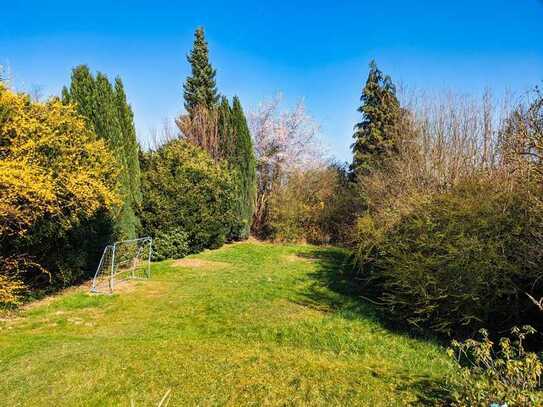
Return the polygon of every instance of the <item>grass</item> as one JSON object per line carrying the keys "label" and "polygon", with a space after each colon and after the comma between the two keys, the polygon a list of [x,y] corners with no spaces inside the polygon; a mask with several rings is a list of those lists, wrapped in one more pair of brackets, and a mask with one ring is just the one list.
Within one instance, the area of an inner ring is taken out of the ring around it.
{"label": "grass", "polygon": [[120,293],[110,296],[89,295],[83,288],[72,290],[37,303],[0,323],[0,406],[83,405],[156,405],[171,388],[170,405],[361,405],[365,406],[423,404],[439,396],[441,384],[453,369],[442,348],[437,344],[390,331],[383,326],[374,310],[348,294],[348,286],[339,279],[348,255],[340,249],[305,246],[240,243],[199,254],[177,264],[171,261],[152,264],[152,280],[127,283]]}

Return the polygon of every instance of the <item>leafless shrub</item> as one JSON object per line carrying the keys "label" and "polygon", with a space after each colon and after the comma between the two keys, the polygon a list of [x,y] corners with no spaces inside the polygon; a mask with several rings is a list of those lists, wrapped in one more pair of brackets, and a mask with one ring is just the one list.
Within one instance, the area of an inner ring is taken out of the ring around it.
{"label": "leafless shrub", "polygon": [[147,146],[149,150],[155,150],[155,151],[168,142],[180,137],[179,133],[171,119],[164,118],[160,129],[156,128],[152,128],[150,131],[150,138],[148,146]]}
{"label": "leafless shrub", "polygon": [[218,118],[218,113],[216,109],[210,109],[203,106],[200,106],[193,109],[190,115],[186,114],[182,115],[176,120],[176,124],[184,138],[207,151],[215,161],[220,159],[219,133]]}
{"label": "leafless shrub", "polygon": [[398,142],[398,152],[383,168],[360,180],[360,187],[366,195],[370,212],[388,222],[394,222],[394,214],[399,215],[410,208],[410,199],[420,199],[432,192],[444,192],[466,179],[474,177],[495,177],[506,185],[511,182],[508,171],[504,166],[503,135],[501,129],[510,111],[505,104],[499,109],[489,90],[485,92],[480,100],[450,93],[434,96],[413,93],[403,98],[403,104],[406,115],[406,122],[401,138]]}

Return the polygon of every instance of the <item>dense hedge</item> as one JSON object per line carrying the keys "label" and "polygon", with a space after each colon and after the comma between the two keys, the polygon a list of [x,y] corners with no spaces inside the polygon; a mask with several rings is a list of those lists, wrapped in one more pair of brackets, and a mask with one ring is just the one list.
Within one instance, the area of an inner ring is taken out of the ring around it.
{"label": "dense hedge", "polygon": [[155,151],[143,153],[141,161],[142,176],[143,205],[140,217],[144,231],[154,237],[165,231],[176,229],[186,232],[190,252],[197,252],[207,248],[216,248],[223,244],[235,220],[233,209],[236,187],[231,175],[225,166],[214,163],[210,156],[202,149],[184,140],[178,139],[167,143]]}
{"label": "dense hedge", "polygon": [[530,292],[537,298],[543,296],[540,265],[543,258],[543,212],[527,190],[509,189],[504,184],[479,181],[455,188],[451,192],[433,195],[419,201],[391,227],[384,231],[375,230],[370,218],[361,219],[360,230],[365,240],[359,251],[360,277],[367,287],[371,287],[388,316],[396,321],[454,336],[470,334],[485,326],[496,333],[510,328],[514,325],[531,324],[539,329],[543,328],[540,313],[524,293]]}

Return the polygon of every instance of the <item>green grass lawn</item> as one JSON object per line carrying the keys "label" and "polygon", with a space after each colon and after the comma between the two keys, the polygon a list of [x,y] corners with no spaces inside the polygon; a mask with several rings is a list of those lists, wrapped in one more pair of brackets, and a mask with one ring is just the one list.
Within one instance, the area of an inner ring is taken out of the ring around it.
{"label": "green grass lawn", "polygon": [[156,406],[164,394],[171,388],[170,405],[327,405],[418,405],[438,396],[440,385],[453,368],[441,346],[385,329],[373,309],[347,294],[348,288],[339,277],[348,256],[343,250],[305,246],[240,243],[192,256],[179,264],[169,261],[153,264],[151,280],[125,283],[117,295],[89,295],[84,288],[73,289],[35,304],[0,322],[0,406],[94,405]]}

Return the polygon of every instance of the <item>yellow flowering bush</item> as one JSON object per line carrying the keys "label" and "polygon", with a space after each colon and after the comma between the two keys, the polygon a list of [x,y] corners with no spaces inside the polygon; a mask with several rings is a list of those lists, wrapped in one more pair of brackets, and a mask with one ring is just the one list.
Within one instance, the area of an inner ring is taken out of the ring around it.
{"label": "yellow flowering bush", "polygon": [[[57,98],[41,103],[32,102],[26,95],[14,93],[0,84],[0,259],[2,280],[0,286],[3,293],[17,293],[17,283],[13,283],[14,290],[7,289],[9,282],[18,282],[22,271],[18,267],[16,272],[1,260],[18,256],[23,253],[34,259],[31,247],[51,248],[57,238],[64,233],[79,225],[82,220],[92,218],[100,209],[112,207],[119,203],[114,188],[117,181],[117,173],[114,160],[103,141],[98,139],[71,105],[63,105]],[[37,259],[33,264],[39,264],[41,259]]]}

